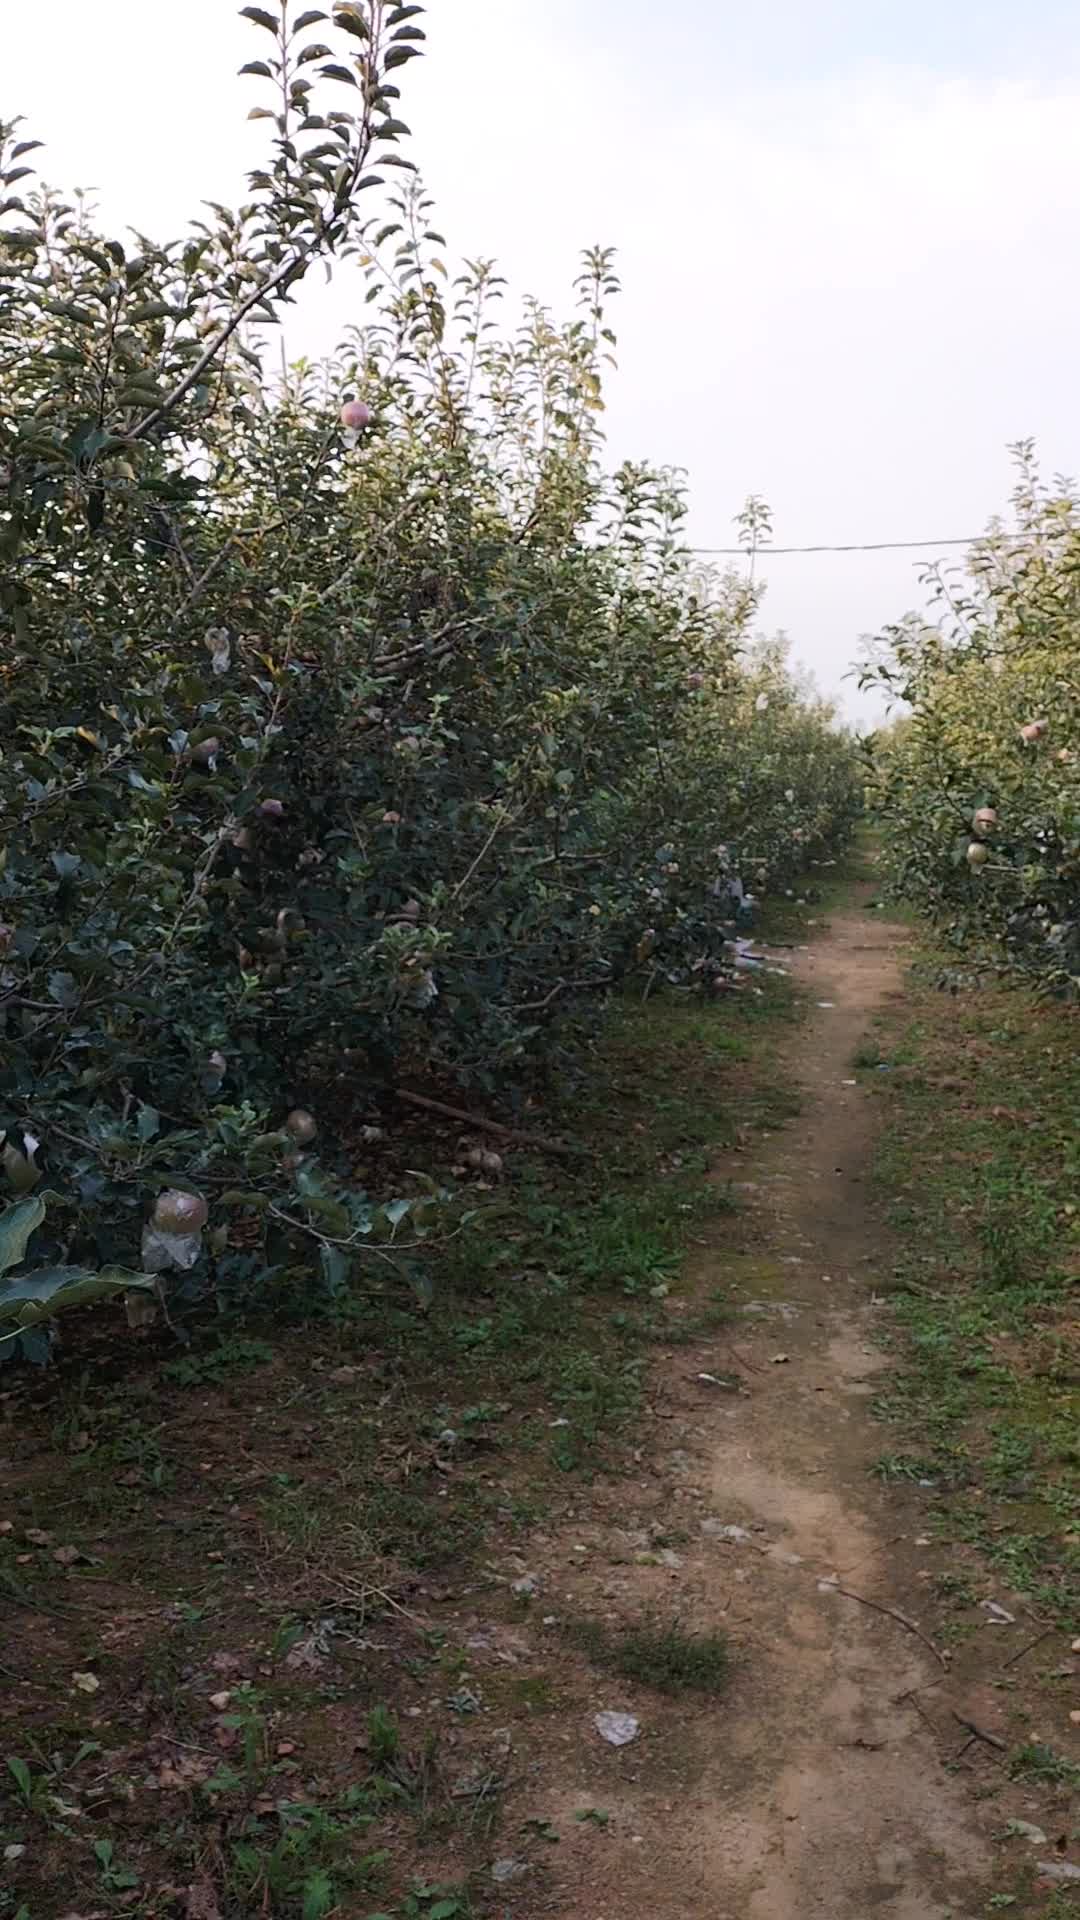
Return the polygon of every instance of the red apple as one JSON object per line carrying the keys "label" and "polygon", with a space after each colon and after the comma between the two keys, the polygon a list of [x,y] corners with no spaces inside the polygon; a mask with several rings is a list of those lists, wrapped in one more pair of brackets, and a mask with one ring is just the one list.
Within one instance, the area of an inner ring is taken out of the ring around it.
{"label": "red apple", "polygon": [[365,403],[354,399],[344,403],[341,408],[340,416],[343,427],[351,431],[361,430],[371,423],[373,416],[371,410]]}

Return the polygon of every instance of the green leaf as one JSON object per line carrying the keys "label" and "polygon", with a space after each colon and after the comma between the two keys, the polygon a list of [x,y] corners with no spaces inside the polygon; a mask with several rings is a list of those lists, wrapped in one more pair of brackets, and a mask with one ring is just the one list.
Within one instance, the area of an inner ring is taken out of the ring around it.
{"label": "green leaf", "polygon": [[118,1268],[104,1268],[97,1272],[81,1267],[62,1266],[35,1270],[0,1282],[0,1321],[10,1320],[20,1327],[29,1327],[63,1310],[118,1292],[153,1289],[157,1283],[154,1276]]}
{"label": "green leaf", "polygon": [[356,8],[343,6],[335,10],[335,24],[345,31],[366,41],[371,37],[367,22]]}
{"label": "green leaf", "polygon": [[48,983],[49,997],[58,1005],[68,1011],[73,1010],[79,1003],[79,989],[74,977],[70,972],[56,971],[49,976]]}
{"label": "green leaf", "polygon": [[40,1196],[30,1196],[10,1206],[0,1217],[0,1274],[5,1274],[24,1257],[29,1239],[45,1219],[46,1209]]}
{"label": "green leaf", "polygon": [[294,36],[304,31],[311,26],[327,19],[328,15],[323,10],[313,9],[304,12],[295,23],[292,31]]}
{"label": "green leaf", "polygon": [[384,1209],[385,1216],[395,1229],[411,1210],[411,1200],[400,1198],[387,1204]]}
{"label": "green leaf", "polygon": [[302,1900],[302,1920],[324,1920],[337,1904],[332,1881],[324,1869],[318,1869],[307,1877],[303,1885]]}
{"label": "green leaf", "polygon": [[128,324],[134,325],[160,319],[176,319],[184,317],[186,309],[176,307],[164,301],[155,301],[143,304],[128,310],[125,316]]}
{"label": "green leaf", "polygon": [[95,316],[87,309],[72,302],[64,301],[46,301],[44,304],[47,311],[58,317],[68,319],[77,325],[90,326],[95,324]]}
{"label": "green leaf", "polygon": [[244,64],[239,70],[239,75],[252,75],[263,78],[270,79],[274,77],[270,66],[265,61],[253,61]]}
{"label": "green leaf", "polygon": [[32,1776],[29,1768],[25,1762],[17,1756],[7,1756],[7,1767],[15,1780],[21,1794],[25,1800],[29,1801],[32,1794]]}
{"label": "green leaf", "polygon": [[153,1139],[158,1133],[160,1129],[161,1117],[159,1112],[145,1103],[140,1103],[137,1118],[137,1129],[138,1137],[141,1142],[146,1143]]}
{"label": "green leaf", "polygon": [[263,1192],[235,1189],[229,1189],[222,1194],[219,1202],[220,1206],[240,1207],[259,1212],[266,1212],[270,1205],[270,1196]]}
{"label": "green leaf", "polygon": [[354,74],[347,68],[338,64],[330,64],[321,68],[320,72],[323,77],[330,78],[345,82],[353,86],[357,84]]}
{"label": "green leaf", "polygon": [[157,404],[160,396],[154,387],[134,383],[119,392],[117,396],[117,405],[124,407],[152,407]]}
{"label": "green leaf", "polygon": [[336,1295],[341,1293],[347,1281],[350,1268],[349,1259],[341,1249],[323,1244],[320,1248],[320,1264],[324,1281],[331,1292]]}
{"label": "green leaf", "polygon": [[276,36],[279,30],[279,22],[267,12],[260,8],[253,6],[246,6],[240,9],[240,16],[244,17],[265,28]]}
{"label": "green leaf", "polygon": [[409,46],[392,46],[385,57],[384,66],[387,71],[391,70],[404,64],[409,60],[419,55],[419,49]]}

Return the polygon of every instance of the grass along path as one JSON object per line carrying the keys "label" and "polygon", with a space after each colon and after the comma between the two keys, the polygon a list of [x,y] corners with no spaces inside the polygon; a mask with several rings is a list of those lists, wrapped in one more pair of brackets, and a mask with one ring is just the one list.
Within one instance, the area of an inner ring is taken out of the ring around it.
{"label": "grass along path", "polygon": [[[948,1088],[920,1090],[920,1050],[959,1021],[957,1002],[902,983],[906,936],[868,908],[872,887],[851,881],[826,927],[814,906],[787,915],[798,986],[775,976],[712,1008],[663,1000],[623,1010],[565,1122],[597,1152],[580,1174],[511,1152],[503,1184],[475,1195],[485,1226],[450,1243],[430,1311],[390,1294],[355,1301],[331,1323],[222,1329],[183,1353],[154,1336],[133,1355],[101,1344],[2,1398],[6,1496],[0,1539],[6,1787],[0,1806],[3,1920],[93,1914],[219,1920],[429,1915],[429,1920],[612,1920],[626,1911],[715,1920],[963,1920],[1004,1909],[1062,1919],[1076,1911],[1062,1873],[1076,1857],[1066,1799],[1074,1779],[1069,1629],[1058,1549],[1010,1558],[969,1476],[941,1474],[984,1404],[942,1384],[939,1335],[915,1314],[945,1291],[977,1308],[986,1278],[971,1262],[1002,1239],[940,1188]],[[1054,1410],[1033,1450],[1029,1496],[1069,1486]],[[1041,1189],[1059,1174],[1020,1121],[1009,1160]],[[1012,1019],[1039,1021],[1030,1074],[1066,1030],[1013,995]],[[620,1749],[597,1733],[597,1713],[632,1715],[638,1730]],[[1062,1291],[1037,1299],[1041,1340],[1062,1338]],[[966,1381],[963,1323],[950,1317],[948,1377]],[[1054,1246],[1073,1218],[1053,1186]],[[429,1151],[435,1172],[458,1156],[453,1136]],[[943,1288],[941,1218],[957,1236]],[[901,1031],[911,1073],[877,1073],[897,1059]],[[1030,1323],[1013,1303],[1013,1349]]]}

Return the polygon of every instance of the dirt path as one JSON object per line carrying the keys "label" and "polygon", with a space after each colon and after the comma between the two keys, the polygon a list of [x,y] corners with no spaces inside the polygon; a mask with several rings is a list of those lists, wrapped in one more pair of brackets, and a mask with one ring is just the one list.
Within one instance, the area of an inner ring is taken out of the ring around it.
{"label": "dirt path", "polygon": [[[867,1472],[883,1443],[868,1407],[888,1360],[875,1336],[882,1319],[874,1282],[888,1273],[889,1252],[865,1191],[871,1124],[870,1102],[852,1081],[852,1058],[875,1012],[899,991],[903,933],[865,911],[860,893],[796,965],[815,1007],[795,1041],[794,1072],[806,1095],[800,1119],[716,1172],[742,1189],[733,1243],[702,1256],[698,1277],[741,1301],[740,1322],[703,1344],[678,1349],[656,1400],[666,1441],[635,1483],[597,1491],[548,1552],[545,1590],[553,1610],[566,1606],[622,1625],[660,1607],[695,1631],[726,1630],[737,1666],[723,1701],[672,1700],[624,1682],[598,1684],[594,1706],[630,1710],[642,1720],[639,1740],[617,1752],[561,1734],[543,1766],[545,1807],[564,1837],[543,1895],[537,1886],[525,1909],[577,1920],[614,1920],[627,1914],[719,1920],[962,1920],[981,1911],[991,1854],[964,1781],[944,1770],[917,1691],[941,1715],[949,1684],[933,1649],[871,1602],[919,1620],[921,1543],[903,1535],[903,1507]],[[589,1804],[612,1814],[604,1836],[573,1820]],[[726,1389],[698,1380],[700,1372],[728,1378]],[[659,1520],[675,1545],[657,1552]]]}

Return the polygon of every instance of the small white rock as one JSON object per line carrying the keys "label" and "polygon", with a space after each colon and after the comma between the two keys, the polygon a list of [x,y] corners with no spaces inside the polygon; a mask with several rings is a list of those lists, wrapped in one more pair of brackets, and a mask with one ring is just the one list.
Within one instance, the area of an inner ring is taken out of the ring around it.
{"label": "small white rock", "polygon": [[708,1535],[728,1540],[736,1544],[749,1543],[752,1537],[749,1529],[733,1524],[723,1523],[713,1518],[706,1518],[701,1523],[701,1531]]}
{"label": "small white rock", "polygon": [[989,1615],[991,1624],[1015,1624],[1015,1616],[992,1600],[988,1600],[981,1603],[983,1609]]}
{"label": "small white rock", "polygon": [[637,1738],[640,1730],[640,1722],[633,1716],[625,1713],[613,1711],[601,1711],[594,1716],[594,1725],[601,1738],[613,1746],[620,1747],[629,1744]]}

